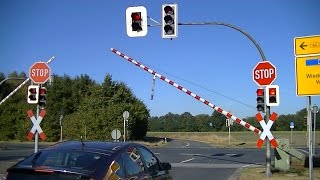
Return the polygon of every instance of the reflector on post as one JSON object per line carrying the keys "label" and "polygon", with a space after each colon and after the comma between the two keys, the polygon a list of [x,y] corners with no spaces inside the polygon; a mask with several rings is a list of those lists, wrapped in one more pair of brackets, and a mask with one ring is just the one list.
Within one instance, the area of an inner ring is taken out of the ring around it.
{"label": "reflector on post", "polygon": [[143,6],[139,6],[135,7],[128,7],[126,10],[126,23],[127,35],[130,37],[137,37],[146,36],[147,32],[148,32],[147,25],[147,11],[145,7]]}

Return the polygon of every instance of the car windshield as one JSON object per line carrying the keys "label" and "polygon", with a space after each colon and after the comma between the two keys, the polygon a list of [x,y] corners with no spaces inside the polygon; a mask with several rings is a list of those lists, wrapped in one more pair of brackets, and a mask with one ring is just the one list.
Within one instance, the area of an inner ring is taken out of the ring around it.
{"label": "car windshield", "polygon": [[39,152],[27,158],[23,161],[19,163],[16,167],[46,168],[63,170],[64,169],[73,170],[77,171],[78,170],[84,171],[91,172],[95,170],[97,161],[102,157],[102,154],[94,153],[91,152],[62,150],[56,151],[58,150],[45,150],[40,152]]}

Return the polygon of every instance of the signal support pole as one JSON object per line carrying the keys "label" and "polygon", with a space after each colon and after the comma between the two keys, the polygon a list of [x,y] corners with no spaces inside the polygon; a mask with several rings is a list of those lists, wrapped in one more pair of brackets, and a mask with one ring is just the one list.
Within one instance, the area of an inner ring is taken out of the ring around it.
{"label": "signal support pole", "polygon": [[[266,175],[267,177],[271,177],[272,173],[271,172],[271,147],[270,142],[268,137],[266,137]],[[266,109],[265,120],[267,124],[270,118],[270,106],[266,106]]]}
{"label": "signal support pole", "polygon": [[[192,23],[178,23],[178,25],[219,25],[231,28],[240,32],[246,36],[256,47],[260,54],[262,61],[266,61],[265,55],[264,54],[262,50],[258,44],[249,34],[245,32],[241,29],[237,27],[230,24],[225,23],[221,22],[196,22]],[[266,164],[267,164],[266,173],[267,177],[271,177],[271,148],[269,140],[267,138],[266,160],[267,161]],[[270,107],[267,106],[266,110],[266,114],[265,119],[266,117],[266,123],[269,119],[270,115]],[[154,26],[158,26],[160,25],[156,25]]]}
{"label": "signal support pole", "polygon": [[[220,25],[228,27],[238,31],[245,35],[256,47],[260,54],[262,61],[266,61],[265,55],[259,45],[250,35],[239,28],[230,24],[225,23],[221,22],[204,22],[200,23],[178,23],[178,25]],[[267,138],[266,147],[266,175],[267,177],[271,177],[271,149],[270,142]],[[266,114],[265,118],[266,124],[270,117],[270,108],[268,105],[266,108]]]}
{"label": "signal support pole", "polygon": [[313,168],[313,154],[312,150],[313,151],[312,128],[312,122],[311,105],[311,96],[307,96],[307,122],[309,122],[308,127],[309,127],[308,136],[309,153],[309,172],[310,180],[312,180],[314,179]]}

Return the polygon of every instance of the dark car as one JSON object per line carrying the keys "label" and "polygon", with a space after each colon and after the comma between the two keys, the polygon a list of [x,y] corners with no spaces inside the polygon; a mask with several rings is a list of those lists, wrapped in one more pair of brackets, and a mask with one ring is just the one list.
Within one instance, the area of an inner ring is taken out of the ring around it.
{"label": "dark car", "polygon": [[167,179],[173,179],[170,173],[171,165],[168,163],[161,162],[148,148],[140,144],[128,142],[120,142],[84,141],[66,141],[48,147],[26,158],[18,163],[7,169],[7,173],[4,179],[13,180],[41,180],[78,179],[98,180],[103,179],[109,180],[128,179],[132,180],[137,179],[154,179],[158,180]]}

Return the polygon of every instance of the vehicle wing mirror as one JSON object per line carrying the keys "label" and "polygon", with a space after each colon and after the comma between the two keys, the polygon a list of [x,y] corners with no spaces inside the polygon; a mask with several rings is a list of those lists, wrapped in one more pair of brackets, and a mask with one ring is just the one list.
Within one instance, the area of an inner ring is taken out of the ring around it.
{"label": "vehicle wing mirror", "polygon": [[171,170],[171,164],[166,162],[162,162],[161,164],[164,170]]}

